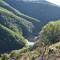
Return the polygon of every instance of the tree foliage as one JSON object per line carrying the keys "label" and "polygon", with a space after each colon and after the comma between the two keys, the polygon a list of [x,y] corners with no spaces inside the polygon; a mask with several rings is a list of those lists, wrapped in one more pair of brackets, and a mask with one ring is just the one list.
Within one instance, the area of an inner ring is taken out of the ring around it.
{"label": "tree foliage", "polygon": [[40,43],[38,44],[37,45],[41,44],[41,42],[42,42],[46,44],[53,44],[60,41],[60,20],[56,20],[58,21],[52,21],[45,25],[40,32],[38,38],[37,39],[37,43]]}

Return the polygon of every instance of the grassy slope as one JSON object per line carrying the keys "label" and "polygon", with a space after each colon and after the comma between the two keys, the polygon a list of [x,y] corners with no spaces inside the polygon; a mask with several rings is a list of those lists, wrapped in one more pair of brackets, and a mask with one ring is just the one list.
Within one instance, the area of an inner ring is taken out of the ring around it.
{"label": "grassy slope", "polygon": [[[12,12],[2,7],[0,7],[0,43],[1,45],[0,45],[1,50],[0,53],[5,52],[5,51],[10,51],[14,49],[18,49],[21,48],[27,45],[27,42],[29,42],[22,36],[22,28],[23,26],[27,28],[28,31],[30,28],[32,24],[33,24],[28,21],[27,20],[16,15]],[[22,25],[24,25],[22,26]],[[30,27],[29,26],[30,26]]]}
{"label": "grassy slope", "polygon": [[26,46],[26,45],[28,41],[21,35],[19,35],[13,31],[6,27],[0,24],[0,53],[6,52],[9,51],[16,49],[22,48],[22,47]]}
{"label": "grassy slope", "polygon": [[[36,59],[38,60],[38,59],[40,56],[40,54],[41,56],[45,49],[44,47],[37,47],[35,50],[31,51],[30,52],[30,48],[24,48],[20,50],[16,50],[12,51],[9,55],[8,53],[9,57],[10,58],[15,57],[16,59],[17,60],[21,59],[22,60],[32,60],[32,58],[36,58],[34,59],[38,58]],[[60,33],[60,28],[59,30],[60,24],[60,20],[56,21],[50,22],[48,24],[44,26],[44,30],[46,28],[46,30],[49,30],[45,32],[48,32],[50,29],[51,31],[54,26],[54,31],[55,31],[57,27],[57,32],[59,32],[54,34],[60,34],[59,31]],[[45,55],[48,56],[48,48],[54,48],[55,49],[56,48],[58,50],[54,50],[54,55],[56,56],[60,56],[60,42],[55,42],[55,44],[53,44],[48,47],[46,45],[47,50],[45,51]],[[52,58],[49,59],[54,60]],[[51,28],[48,27],[50,26]],[[47,28],[45,27],[47,26]],[[51,26],[52,26],[53,27],[51,27]],[[52,38],[53,38],[53,37],[52,36]],[[57,37],[57,39],[58,39],[58,38]],[[40,41],[39,40],[39,42],[40,42]],[[53,53],[52,52],[52,54],[53,54]],[[6,59],[7,59],[7,58],[6,57]]]}
{"label": "grassy slope", "polygon": [[[33,18],[21,13],[21,12],[14,8],[4,1],[2,1],[0,5],[8,10],[12,11],[14,14],[20,17],[25,19],[24,23],[25,22],[27,21],[31,23],[28,23],[27,28],[27,30],[31,33],[35,35],[39,32],[40,28],[39,30],[40,26],[40,21],[34,18]],[[25,23],[24,27],[26,25]],[[25,35],[27,33],[26,31]],[[29,28],[28,29],[28,27],[29,27]],[[36,31],[36,29],[37,29],[37,30]]]}
{"label": "grassy slope", "polygon": [[0,0],[0,2],[2,1],[4,0]]}
{"label": "grassy slope", "polygon": [[[5,9],[1,7],[0,8],[0,13],[4,14],[4,13],[8,15],[10,15],[11,19],[13,17],[17,22],[18,20],[18,23],[23,25],[24,26],[29,30],[27,31],[31,31],[32,27],[32,23],[28,21],[26,21],[26,19],[19,17],[14,14],[6,9]],[[4,17],[7,18],[8,18],[8,16]],[[11,20],[12,22],[12,19]],[[30,30],[30,28],[31,28],[31,29]]]}
{"label": "grassy slope", "polygon": [[60,20],[56,20],[58,21],[52,21],[45,25],[40,32],[38,37],[37,40],[37,45],[40,45],[42,41],[43,43],[48,45],[49,44],[53,44],[60,41]]}
{"label": "grassy slope", "polygon": [[14,38],[18,38],[17,39],[16,41],[22,43],[24,43],[25,45],[26,41],[24,41],[24,39],[22,35],[19,35],[13,31],[6,27],[0,24],[0,31],[2,29],[3,30],[9,34]]}
{"label": "grassy slope", "polygon": [[[8,8],[8,10],[13,11],[13,13],[14,13],[19,16],[20,16],[25,19],[29,21],[34,23],[35,22],[39,22],[39,20],[26,15],[22,13],[16,9],[14,8],[4,1],[1,1],[5,4],[2,4],[7,6],[3,8],[9,7]],[[10,8],[12,9],[9,9]]]}
{"label": "grassy slope", "polygon": [[[28,16],[26,16],[21,13],[21,16],[20,14],[18,15],[16,14],[12,11],[4,7],[0,6],[0,32],[1,36],[0,34],[0,40],[1,46],[0,47],[2,52],[4,52],[8,50],[11,50],[21,48],[28,45],[28,41],[23,37],[23,30],[25,30],[31,33],[32,33],[33,29],[34,26],[33,26],[36,22],[40,22],[39,21],[35,19]],[[2,2],[1,0],[0,2]],[[26,34],[27,34],[27,33],[26,32]],[[3,48],[3,46],[4,46],[4,47]],[[4,49],[4,50],[3,51],[3,49]],[[0,51],[0,53],[1,53],[1,52]]]}
{"label": "grassy slope", "polygon": [[60,42],[56,42],[58,43],[53,44],[50,46],[48,47],[51,48],[55,48],[60,49]]}

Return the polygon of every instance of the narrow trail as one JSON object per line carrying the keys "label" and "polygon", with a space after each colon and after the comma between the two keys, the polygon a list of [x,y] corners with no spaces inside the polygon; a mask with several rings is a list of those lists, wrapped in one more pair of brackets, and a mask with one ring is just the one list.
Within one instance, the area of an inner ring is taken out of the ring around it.
{"label": "narrow trail", "polygon": [[46,57],[41,58],[43,57],[41,56],[38,57],[34,59],[37,60],[47,60]]}
{"label": "narrow trail", "polygon": [[34,60],[60,60],[60,57],[56,57],[52,56],[51,58],[46,58],[45,56],[41,57],[43,56],[39,56],[31,59]]}

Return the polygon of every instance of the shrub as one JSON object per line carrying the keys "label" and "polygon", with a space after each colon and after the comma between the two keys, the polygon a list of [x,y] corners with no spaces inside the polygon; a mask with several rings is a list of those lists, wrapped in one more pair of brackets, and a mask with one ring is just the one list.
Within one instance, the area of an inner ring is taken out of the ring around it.
{"label": "shrub", "polygon": [[50,22],[43,27],[37,39],[36,44],[37,46],[41,44],[42,41],[44,44],[50,45],[48,44],[53,44],[60,41],[60,20],[56,21],[54,21]]}
{"label": "shrub", "polygon": [[5,53],[4,53],[1,58],[1,60],[7,60],[9,57],[9,55]]}

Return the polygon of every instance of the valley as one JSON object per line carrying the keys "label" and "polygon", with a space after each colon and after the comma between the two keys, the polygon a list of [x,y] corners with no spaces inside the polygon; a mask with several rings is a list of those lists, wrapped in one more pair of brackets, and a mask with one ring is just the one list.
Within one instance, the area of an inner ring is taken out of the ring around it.
{"label": "valley", "polygon": [[[14,59],[19,60],[33,60],[33,59],[37,60],[35,59],[40,60],[38,59],[43,60],[40,58],[45,58],[51,60],[52,60],[56,57],[60,57],[60,7],[59,7],[56,5],[44,0],[39,1],[39,4],[38,1],[33,3],[32,1],[28,2],[27,2],[23,0],[19,1],[15,0],[0,0],[0,60],[6,60],[14,58]],[[53,51],[50,54],[52,55],[49,55],[49,49]]]}

